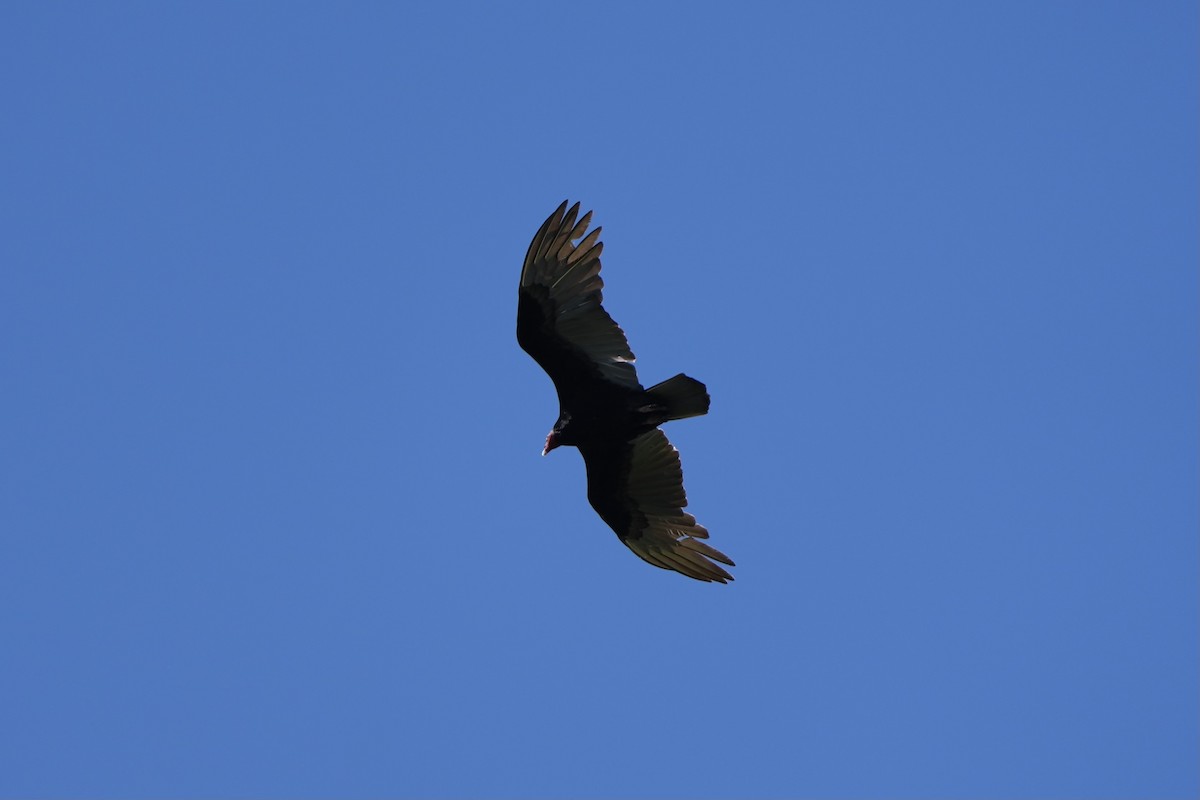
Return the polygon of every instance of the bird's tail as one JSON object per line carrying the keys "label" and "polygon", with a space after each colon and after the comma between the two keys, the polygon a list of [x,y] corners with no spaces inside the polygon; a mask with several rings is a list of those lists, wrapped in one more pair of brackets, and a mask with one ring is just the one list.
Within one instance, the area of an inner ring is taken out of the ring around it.
{"label": "bird's tail", "polygon": [[646,390],[656,403],[661,405],[665,420],[682,419],[706,414],[710,406],[710,398],[703,383],[681,373]]}

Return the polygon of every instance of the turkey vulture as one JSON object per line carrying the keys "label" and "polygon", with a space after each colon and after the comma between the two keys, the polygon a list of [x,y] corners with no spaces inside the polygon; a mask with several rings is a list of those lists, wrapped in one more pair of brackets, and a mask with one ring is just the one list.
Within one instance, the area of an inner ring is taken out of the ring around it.
{"label": "turkey vulture", "polygon": [[703,581],[724,583],[734,578],[714,561],[733,566],[733,560],[703,541],[709,533],[682,509],[687,505],[678,453],[658,427],[663,422],[707,414],[710,402],[705,385],[681,373],[646,390],[639,384],[631,351],[623,331],[601,306],[602,296],[600,227],[585,236],[592,215],[590,211],[576,222],[580,204],[568,208],[565,200],[538,230],[528,250],[520,278],[517,329],[518,344],[550,375],[558,394],[561,413],[546,440],[543,455],[563,444],[578,447],[586,464],[589,503],[626,546],[646,562]]}

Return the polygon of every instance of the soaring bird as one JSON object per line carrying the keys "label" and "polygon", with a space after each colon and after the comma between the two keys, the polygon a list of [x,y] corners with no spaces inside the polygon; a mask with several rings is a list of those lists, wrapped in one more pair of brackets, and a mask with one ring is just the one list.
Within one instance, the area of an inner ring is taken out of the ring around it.
{"label": "soaring bird", "polygon": [[586,464],[589,503],[628,548],[648,563],[702,581],[726,583],[734,578],[715,561],[733,567],[732,559],[705,542],[709,532],[684,510],[687,504],[678,452],[657,427],[667,421],[705,415],[711,403],[705,385],[681,373],[645,390],[638,381],[633,354],[622,330],[602,307],[600,226],[588,233],[592,212],[578,219],[579,203],[568,208],[565,200],[544,222],[532,240],[521,271],[516,336],[521,347],[548,373],[557,390],[560,414],[546,440],[543,455],[562,445],[577,446]]}

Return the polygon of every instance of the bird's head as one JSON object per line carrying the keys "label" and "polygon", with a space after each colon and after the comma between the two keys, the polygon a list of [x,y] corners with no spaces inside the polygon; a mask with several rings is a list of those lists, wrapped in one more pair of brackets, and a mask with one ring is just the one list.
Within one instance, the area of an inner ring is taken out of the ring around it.
{"label": "bird's head", "polygon": [[544,456],[554,449],[567,442],[563,442],[563,434],[570,421],[570,416],[564,412],[557,421],[548,436],[542,454]]}

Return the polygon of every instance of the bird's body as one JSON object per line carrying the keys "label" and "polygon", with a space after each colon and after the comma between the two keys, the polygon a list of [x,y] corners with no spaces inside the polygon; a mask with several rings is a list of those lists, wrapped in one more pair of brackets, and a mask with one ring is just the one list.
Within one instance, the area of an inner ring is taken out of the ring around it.
{"label": "bird's body", "polygon": [[631,550],[649,563],[704,581],[725,582],[733,578],[713,560],[733,566],[731,559],[702,541],[709,533],[682,509],[687,505],[678,453],[657,427],[667,421],[706,414],[710,399],[703,384],[681,374],[645,390],[638,381],[633,354],[622,331],[602,307],[599,227],[585,236],[592,213],[576,222],[579,204],[568,209],[565,201],[544,223],[532,241],[523,266],[519,292],[517,334],[520,345],[544,368],[556,386],[561,412],[547,440],[543,454],[563,444],[578,447],[587,466],[589,502]]}

